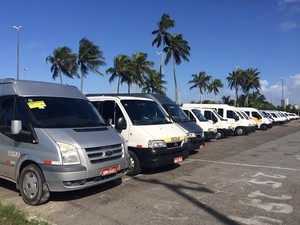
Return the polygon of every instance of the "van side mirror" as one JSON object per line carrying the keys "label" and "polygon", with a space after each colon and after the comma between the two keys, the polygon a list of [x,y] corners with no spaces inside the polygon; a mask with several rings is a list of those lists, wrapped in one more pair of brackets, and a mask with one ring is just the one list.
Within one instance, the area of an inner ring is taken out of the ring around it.
{"label": "van side mirror", "polygon": [[215,117],[213,117],[212,120],[214,123],[217,123],[218,121],[219,120]]}
{"label": "van side mirror", "polygon": [[123,130],[127,128],[127,124],[125,118],[124,117],[120,117],[120,119],[119,117],[115,125],[115,129],[118,130]]}
{"label": "van side mirror", "polygon": [[19,134],[22,128],[22,124],[21,120],[12,120],[11,123],[11,133],[14,134]]}
{"label": "van side mirror", "polygon": [[239,119],[239,117],[238,116],[234,116],[235,121],[238,121]]}

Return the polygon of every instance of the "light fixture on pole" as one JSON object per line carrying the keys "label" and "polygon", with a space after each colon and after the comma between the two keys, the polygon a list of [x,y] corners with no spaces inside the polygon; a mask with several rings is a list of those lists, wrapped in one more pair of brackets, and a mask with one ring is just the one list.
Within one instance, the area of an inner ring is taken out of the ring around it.
{"label": "light fixture on pole", "polygon": [[13,26],[13,28],[17,30],[17,80],[19,80],[19,30],[23,27],[21,26]]}
{"label": "light fixture on pole", "polygon": [[281,102],[281,106],[285,108],[285,104],[284,93],[284,81],[285,77],[284,76],[282,77],[281,78],[282,83],[281,81],[282,85],[282,95]]}

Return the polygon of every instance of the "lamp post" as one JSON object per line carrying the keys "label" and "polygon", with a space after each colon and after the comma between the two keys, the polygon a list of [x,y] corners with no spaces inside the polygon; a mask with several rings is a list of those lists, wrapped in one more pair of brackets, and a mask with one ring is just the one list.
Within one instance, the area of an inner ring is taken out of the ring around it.
{"label": "lamp post", "polygon": [[23,27],[21,26],[13,26],[13,28],[17,30],[17,80],[19,80],[19,30]]}
{"label": "lamp post", "polygon": [[282,83],[281,81],[282,85],[282,94],[281,103],[282,107],[286,108],[285,107],[284,93],[283,86],[284,88],[284,81],[285,77],[284,76],[282,77],[281,78]]}

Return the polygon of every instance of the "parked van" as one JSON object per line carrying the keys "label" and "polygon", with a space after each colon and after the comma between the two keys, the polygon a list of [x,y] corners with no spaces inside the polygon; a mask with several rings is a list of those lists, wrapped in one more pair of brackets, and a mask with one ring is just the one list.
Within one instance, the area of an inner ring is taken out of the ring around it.
{"label": "parked van", "polygon": [[188,106],[190,107],[194,105],[194,107],[215,109],[218,113],[221,116],[225,119],[234,123],[235,123],[235,134],[238,135],[244,135],[254,130],[254,129],[250,123],[245,119],[243,117],[240,113],[235,107],[227,105],[228,104],[194,104],[190,103],[192,104],[183,104],[183,106]]}
{"label": "parked van", "polygon": [[128,171],[127,175],[135,175],[141,172],[142,168],[155,168],[178,163],[187,158],[189,154],[188,150],[183,147],[186,140],[186,133],[177,125],[172,123],[168,115],[158,103],[152,99],[126,95],[106,94],[88,94],[88,98],[108,122],[123,136],[126,141],[131,158],[131,162]]}
{"label": "parked van", "polygon": [[203,128],[206,142],[207,141],[209,141],[217,139],[218,137],[217,127],[210,121],[204,117],[200,110],[196,109],[191,109],[182,107],[183,110],[190,119]]}
{"label": "parked van", "polygon": [[76,190],[97,185],[117,179],[126,174],[129,163],[129,156],[124,144],[123,138],[110,126],[103,119],[88,99],[76,87],[43,82],[14,80],[15,79],[1,79],[0,84],[0,177],[16,183],[16,187],[20,192],[24,201],[31,205],[38,205],[47,202],[51,192],[60,192]]}
{"label": "parked van", "polygon": [[246,113],[257,125],[258,129],[263,130],[263,131],[267,130],[267,129],[272,127],[272,121],[271,121],[267,118],[262,115],[257,109],[249,107],[238,107],[238,109],[239,109]]}
{"label": "parked van", "polygon": [[134,94],[129,94],[140,97],[145,97],[153,99],[163,107],[170,117],[173,123],[175,123],[183,129],[187,135],[187,140],[185,144],[187,148],[191,151],[198,150],[205,146],[205,141],[209,141],[216,138],[216,131],[212,130],[212,132],[207,133],[205,127],[196,124],[195,122],[190,119],[176,103],[166,96],[158,94],[148,93],[138,93]]}
{"label": "parked van", "polygon": [[220,116],[214,109],[203,108],[199,108],[194,106],[189,107],[188,104],[184,104],[182,108],[183,108],[186,113],[190,112],[189,113],[190,118],[193,117],[191,116],[196,117],[195,120],[199,120],[201,125],[200,113],[210,122],[212,122],[217,129],[217,134],[216,138],[219,139],[230,136],[233,136],[234,134],[235,129],[233,124],[229,122],[225,119]]}

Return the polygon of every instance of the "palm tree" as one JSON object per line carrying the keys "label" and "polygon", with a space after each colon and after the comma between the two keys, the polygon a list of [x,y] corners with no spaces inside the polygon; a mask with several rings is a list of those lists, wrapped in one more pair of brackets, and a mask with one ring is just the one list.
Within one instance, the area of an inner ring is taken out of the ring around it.
{"label": "palm tree", "polygon": [[200,71],[199,74],[192,74],[193,79],[189,81],[188,80],[188,84],[192,84],[192,87],[191,85],[190,90],[194,88],[199,88],[200,94],[200,103],[202,103],[202,97],[203,91],[206,91],[209,87],[209,81],[211,78],[211,76],[207,75],[206,75],[205,71]]}
{"label": "palm tree", "polygon": [[[152,46],[156,44],[158,49],[160,47],[161,43],[163,43],[162,47],[164,50],[165,45],[170,43],[171,36],[172,35],[167,32],[167,29],[171,28],[175,26],[175,22],[168,14],[164,13],[161,18],[161,20],[157,23],[158,29],[152,31],[152,34],[156,35],[156,36],[152,43]],[[162,75],[162,66],[164,59],[164,52],[162,52],[161,60],[160,61],[159,74]]]}
{"label": "palm tree", "polygon": [[239,68],[237,69],[231,73],[230,72],[228,77],[225,78],[227,79],[229,88],[232,89],[234,88],[235,90],[235,101],[234,106],[237,106],[238,96],[238,90],[241,85],[242,87],[243,81],[243,70],[242,70]]}
{"label": "palm tree", "polygon": [[120,85],[128,80],[128,77],[131,77],[134,72],[134,68],[131,59],[127,55],[123,55],[121,54],[114,58],[114,67],[111,67],[106,70],[106,74],[112,74],[110,78],[109,79],[109,83],[110,83],[116,79],[118,77],[117,92],[119,95],[119,91]]}
{"label": "palm tree", "polygon": [[52,74],[52,78],[55,80],[58,76],[60,78],[60,82],[62,85],[62,74],[63,74],[72,79],[74,75],[77,75],[77,71],[76,54],[73,53],[69,47],[64,46],[56,49],[54,49],[53,54],[46,57],[46,63],[50,62],[52,64],[50,70]]}
{"label": "palm tree", "polygon": [[256,69],[250,68],[244,71],[244,81],[242,85],[242,89],[245,94],[245,99],[244,106],[248,106],[249,93],[251,89],[258,91],[260,90],[260,85],[259,76],[260,72]]}
{"label": "palm tree", "polygon": [[170,43],[162,50],[167,53],[166,54],[165,65],[167,65],[170,60],[171,57],[173,57],[173,71],[175,90],[175,102],[178,103],[178,95],[176,75],[176,65],[178,65],[181,63],[181,59],[186,60],[184,61],[189,61],[190,52],[190,48],[187,41],[183,39],[183,35],[181,34],[174,34],[171,36]]}
{"label": "palm tree", "polygon": [[222,96],[222,103],[230,105],[233,105],[234,103],[234,101],[230,99],[232,98],[229,96]]}
{"label": "palm tree", "polygon": [[162,79],[163,75],[162,76],[155,70],[151,70],[149,74],[145,77],[144,84],[142,90],[143,93],[157,93],[162,95],[166,95],[166,92],[167,88],[163,85],[166,85],[167,82]]}
{"label": "palm tree", "polygon": [[80,89],[82,93],[83,89],[83,80],[90,71],[93,72],[98,73],[98,74],[103,76],[103,74],[98,70],[100,66],[102,66],[106,65],[104,55],[103,57],[103,53],[100,49],[99,46],[96,45],[91,41],[87,39],[83,38],[84,39],[81,39],[79,43],[78,64],[80,68],[81,74],[81,87]]}
{"label": "palm tree", "polygon": [[213,92],[215,96],[215,102],[217,101],[217,97],[216,97],[219,92],[219,88],[223,88],[223,84],[221,80],[219,79],[213,79],[212,77],[211,83],[209,83],[208,87],[208,91],[211,92]]}
{"label": "palm tree", "polygon": [[144,83],[145,77],[146,79],[146,74],[148,74],[151,72],[151,68],[154,66],[154,62],[152,61],[147,61],[147,57],[148,57],[147,53],[141,52],[137,52],[137,53],[132,55],[132,62],[134,70],[133,80],[136,85],[137,83],[137,87],[142,87]]}

